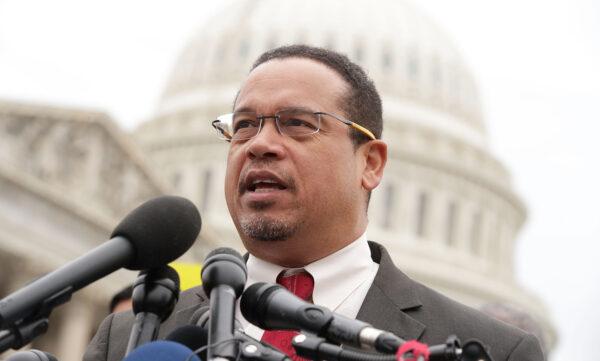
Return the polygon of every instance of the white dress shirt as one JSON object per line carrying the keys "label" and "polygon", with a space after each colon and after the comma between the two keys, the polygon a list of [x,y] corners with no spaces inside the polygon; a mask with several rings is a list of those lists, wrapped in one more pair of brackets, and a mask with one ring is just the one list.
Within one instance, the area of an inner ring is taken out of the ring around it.
{"label": "white dress shirt", "polygon": [[[379,265],[372,261],[366,235],[364,234],[356,240],[347,246],[328,256],[303,267],[308,272],[312,275],[315,285],[312,297],[314,304],[320,305],[347,317],[355,318],[376,275]],[[248,274],[247,287],[257,282],[264,282],[275,283],[277,277],[285,268],[249,255],[247,263]],[[260,340],[264,331],[244,319],[237,303],[236,316],[245,332],[256,339]]]}

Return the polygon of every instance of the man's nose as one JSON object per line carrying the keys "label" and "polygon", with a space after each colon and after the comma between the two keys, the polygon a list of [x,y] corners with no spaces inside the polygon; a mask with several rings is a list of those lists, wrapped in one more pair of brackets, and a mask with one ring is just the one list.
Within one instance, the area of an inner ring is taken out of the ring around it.
{"label": "man's nose", "polygon": [[249,158],[281,158],[284,153],[284,149],[282,143],[285,137],[279,132],[274,118],[267,118],[263,119],[261,128],[255,136],[249,140],[248,149],[247,153]]}

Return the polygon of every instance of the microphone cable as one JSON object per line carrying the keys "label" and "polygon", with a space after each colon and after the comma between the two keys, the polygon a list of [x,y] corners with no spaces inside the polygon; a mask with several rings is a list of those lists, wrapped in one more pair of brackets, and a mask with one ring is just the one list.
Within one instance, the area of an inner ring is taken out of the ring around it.
{"label": "microphone cable", "polygon": [[299,334],[292,340],[292,344],[297,354],[302,357],[314,360],[343,361],[462,361],[493,361],[479,340],[469,340],[462,348],[459,339],[455,336],[449,336],[445,344],[431,346],[415,341],[409,341],[405,343],[406,347],[401,347],[395,355],[387,354],[378,354],[346,349],[334,344],[328,342],[323,338]]}

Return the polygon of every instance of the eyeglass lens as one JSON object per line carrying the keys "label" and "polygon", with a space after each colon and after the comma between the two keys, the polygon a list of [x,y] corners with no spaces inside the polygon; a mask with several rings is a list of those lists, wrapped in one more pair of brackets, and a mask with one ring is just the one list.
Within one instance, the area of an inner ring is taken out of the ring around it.
{"label": "eyeglass lens", "polygon": [[300,136],[313,134],[319,131],[320,125],[320,116],[311,112],[298,110],[291,110],[289,111],[282,111],[275,114],[275,116],[259,116],[253,112],[241,112],[233,113],[229,124],[222,124],[230,127],[232,138],[238,140],[253,138],[259,131],[265,120],[269,118],[275,118],[278,129],[282,134],[290,136]]}

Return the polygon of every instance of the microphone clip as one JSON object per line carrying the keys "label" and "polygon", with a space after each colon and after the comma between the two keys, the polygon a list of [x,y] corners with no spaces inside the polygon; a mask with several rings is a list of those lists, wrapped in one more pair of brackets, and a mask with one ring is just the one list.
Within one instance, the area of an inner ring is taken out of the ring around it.
{"label": "microphone clip", "polygon": [[1,353],[11,348],[17,350],[29,343],[37,337],[45,333],[48,329],[49,324],[48,317],[40,317],[19,321],[12,326],[4,330],[0,331],[0,353]]}
{"label": "microphone clip", "polygon": [[53,309],[58,306],[68,302],[71,298],[73,291],[73,287],[69,286],[55,293],[43,301],[31,315],[8,325],[3,325],[4,329],[0,333],[0,353],[10,349],[18,350],[32,341],[36,338],[46,333],[49,326],[49,317]]}

